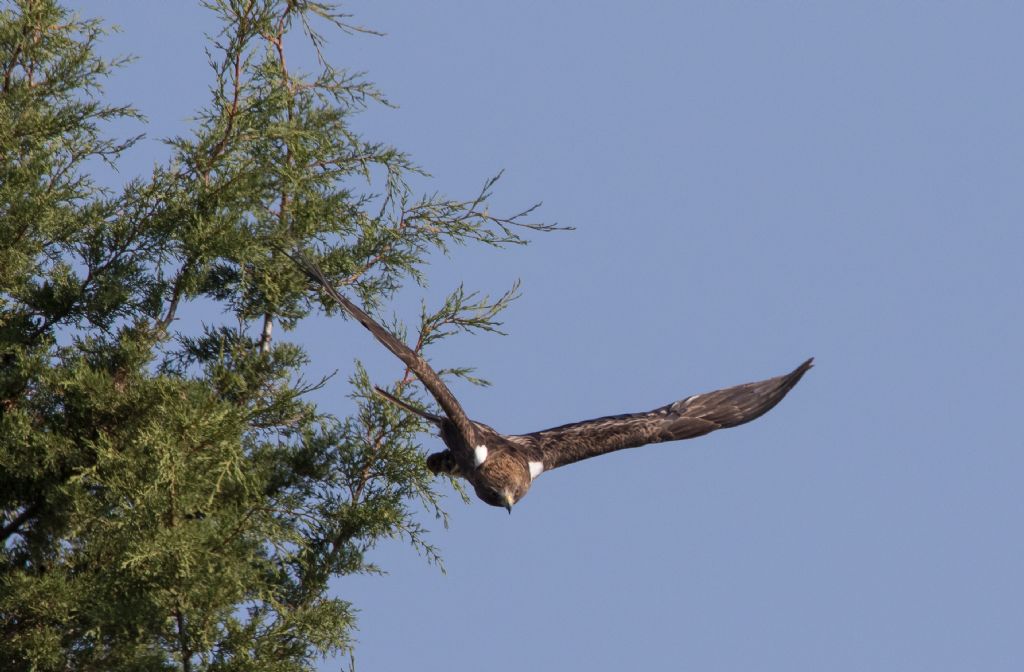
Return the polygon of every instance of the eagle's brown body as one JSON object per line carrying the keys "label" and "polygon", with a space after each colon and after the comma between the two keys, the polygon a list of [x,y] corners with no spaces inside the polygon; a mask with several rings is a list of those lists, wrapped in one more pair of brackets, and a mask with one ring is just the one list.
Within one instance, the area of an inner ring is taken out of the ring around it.
{"label": "eagle's brown body", "polygon": [[440,423],[440,435],[448,449],[428,456],[426,465],[434,474],[445,473],[464,478],[474,487],[474,491],[481,500],[493,506],[507,507],[509,497],[514,502],[524,496],[532,481],[527,454],[519,450],[514,443],[488,426],[473,421],[479,446],[486,446],[488,456],[477,465],[475,446],[471,448],[456,430],[454,424],[443,418]]}
{"label": "eagle's brown body", "polygon": [[470,420],[459,403],[427,362],[384,329],[357,306],[338,293],[312,261],[300,256],[293,258],[346,312],[361,323],[417,376],[441,407],[444,415],[427,412],[378,388],[380,395],[436,425],[447,449],[427,457],[427,466],[435,473],[446,473],[469,480],[479,498],[490,505],[510,508],[527,493],[534,479],[545,471],[610,452],[649,444],[697,437],[719,429],[733,427],[756,419],[775,406],[812,366],[813,358],[804,362],[789,374],[688,397],[648,412],[608,416],[522,435],[502,435],[487,425]]}

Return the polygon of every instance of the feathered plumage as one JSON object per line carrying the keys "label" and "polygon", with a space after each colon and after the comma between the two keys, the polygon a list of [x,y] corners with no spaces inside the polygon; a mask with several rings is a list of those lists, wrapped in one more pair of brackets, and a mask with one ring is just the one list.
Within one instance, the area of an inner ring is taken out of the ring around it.
{"label": "feathered plumage", "polygon": [[379,388],[377,392],[389,401],[437,426],[447,450],[427,456],[427,466],[435,473],[447,473],[464,478],[472,484],[477,495],[486,503],[508,509],[525,495],[534,479],[545,471],[610,452],[654,443],[694,438],[722,428],[734,427],[758,418],[776,405],[813,365],[813,358],[807,360],[790,373],[761,381],[690,396],[652,411],[603,417],[521,435],[503,435],[486,425],[469,419],[459,402],[428,363],[336,290],[312,261],[300,255],[289,255],[344,311],[357,320],[414,373],[438,403],[444,415],[438,415],[422,410]]}

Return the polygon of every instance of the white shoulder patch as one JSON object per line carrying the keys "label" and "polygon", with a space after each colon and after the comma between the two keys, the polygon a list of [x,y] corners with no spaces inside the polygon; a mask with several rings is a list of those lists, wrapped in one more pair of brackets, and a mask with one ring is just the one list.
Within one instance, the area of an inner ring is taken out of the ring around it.
{"label": "white shoulder patch", "polygon": [[475,466],[479,466],[484,463],[487,458],[488,454],[488,449],[486,445],[482,444],[475,447],[474,452],[474,462]]}
{"label": "white shoulder patch", "polygon": [[544,467],[543,462],[537,461],[531,461],[528,463],[531,480],[535,479],[544,471]]}

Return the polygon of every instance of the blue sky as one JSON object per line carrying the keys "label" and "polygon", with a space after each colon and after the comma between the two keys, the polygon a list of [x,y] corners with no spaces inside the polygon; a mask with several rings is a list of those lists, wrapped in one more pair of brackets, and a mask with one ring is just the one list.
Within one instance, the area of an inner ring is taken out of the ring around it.
{"label": "blue sky", "polygon": [[[1024,5],[1004,2],[644,2],[361,2],[346,5],[358,22],[387,33],[384,38],[333,35],[327,52],[334,64],[365,70],[400,109],[373,108],[356,122],[366,135],[402,147],[435,176],[424,189],[470,196],[487,177],[505,168],[492,209],[510,212],[542,199],[541,219],[577,227],[575,232],[539,236],[530,247],[503,252],[467,250],[431,262],[429,288],[408,291],[394,308],[412,319],[420,296],[434,305],[459,282],[497,293],[522,278],[524,295],[506,314],[507,335],[452,339],[432,353],[437,365],[474,363],[493,388],[455,387],[471,415],[507,432],[522,432],[611,413],[649,409],[686,395],[783,373],[813,354],[818,364],[780,406],[755,423],[692,441],[627,451],[545,474],[512,514],[450,497],[451,527],[432,533],[448,567],[444,575],[400,543],[382,545],[372,556],[390,575],[340,579],[333,590],[361,608],[357,664],[362,670],[683,669],[714,670],[1018,670],[1024,666],[1024,493],[1024,445],[1019,432],[1024,333],[1024,228],[1024,40]],[[156,139],[184,132],[210,81],[202,49],[211,16],[188,3],[92,1],[78,5],[125,27],[104,49],[140,56],[108,86],[110,100],[135,103],[150,119],[147,140],[131,158],[138,173],[166,154]],[[338,320],[296,333],[322,370],[349,371],[356,356],[384,381],[399,368],[364,331]],[[323,399],[339,415],[347,412],[341,376]]]}

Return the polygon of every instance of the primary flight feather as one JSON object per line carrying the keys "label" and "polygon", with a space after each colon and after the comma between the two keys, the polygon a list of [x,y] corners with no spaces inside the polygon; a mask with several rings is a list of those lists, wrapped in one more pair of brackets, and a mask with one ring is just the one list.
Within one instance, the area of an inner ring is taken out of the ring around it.
{"label": "primary flight feather", "polygon": [[543,472],[584,459],[627,448],[697,437],[719,429],[733,427],[758,418],[776,405],[813,365],[812,357],[787,374],[761,381],[690,396],[651,411],[603,417],[521,435],[502,435],[487,425],[469,419],[459,402],[427,362],[337,291],[313,261],[300,254],[289,254],[293,261],[347,313],[358,321],[415,374],[438,403],[444,415],[433,414],[417,408],[379,388],[377,392],[396,405],[425,419],[436,426],[447,449],[427,457],[427,465],[435,474],[446,473],[464,478],[472,485],[478,497],[488,504],[509,509],[525,495],[534,480]]}

